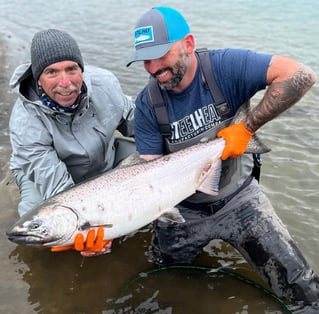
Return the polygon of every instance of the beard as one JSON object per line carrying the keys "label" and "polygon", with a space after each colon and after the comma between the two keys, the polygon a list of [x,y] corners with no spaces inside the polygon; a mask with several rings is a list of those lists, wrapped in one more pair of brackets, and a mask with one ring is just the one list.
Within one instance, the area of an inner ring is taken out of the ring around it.
{"label": "beard", "polygon": [[156,79],[156,75],[157,75],[164,72],[165,71],[169,71],[172,73],[172,77],[170,81],[164,82],[158,82],[159,86],[164,90],[171,90],[179,85],[189,67],[190,59],[190,57],[183,51],[182,51],[179,59],[174,65],[174,66],[163,69],[153,75]]}

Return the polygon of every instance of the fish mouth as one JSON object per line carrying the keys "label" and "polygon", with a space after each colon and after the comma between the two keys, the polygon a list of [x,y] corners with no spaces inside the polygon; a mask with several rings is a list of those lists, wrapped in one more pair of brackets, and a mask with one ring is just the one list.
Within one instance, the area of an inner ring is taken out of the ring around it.
{"label": "fish mouth", "polygon": [[56,238],[49,238],[42,236],[38,234],[30,234],[29,232],[24,233],[20,232],[9,231],[6,233],[9,240],[15,243],[20,245],[33,246],[49,246],[53,243],[61,239]]}
{"label": "fish mouth", "polygon": [[22,217],[11,227],[7,230],[6,234],[9,240],[17,244],[21,245],[39,247],[47,247],[63,245],[73,234],[77,226],[78,217],[76,212],[72,209],[55,202],[51,202],[40,211],[38,207],[36,207],[31,211]]}

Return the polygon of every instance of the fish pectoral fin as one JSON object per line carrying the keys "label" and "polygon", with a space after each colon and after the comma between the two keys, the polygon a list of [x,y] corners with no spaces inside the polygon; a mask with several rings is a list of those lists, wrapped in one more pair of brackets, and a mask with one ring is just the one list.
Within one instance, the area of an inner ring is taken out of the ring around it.
{"label": "fish pectoral fin", "polygon": [[101,227],[106,228],[112,228],[113,226],[113,224],[109,224],[97,225],[93,225],[88,222],[87,222],[83,223],[83,224],[79,226],[78,230],[80,231],[89,230],[89,229]]}
{"label": "fish pectoral fin", "polygon": [[178,209],[179,208],[174,207],[174,208],[167,212],[161,215],[158,219],[163,222],[168,223],[168,222],[183,223],[185,222],[185,220]]}
{"label": "fish pectoral fin", "polygon": [[219,160],[213,165],[215,166],[209,165],[202,170],[202,172],[200,178],[200,184],[197,189],[197,191],[203,192],[203,193],[214,196],[218,195],[220,177],[221,175],[222,163],[221,159],[217,159]]}

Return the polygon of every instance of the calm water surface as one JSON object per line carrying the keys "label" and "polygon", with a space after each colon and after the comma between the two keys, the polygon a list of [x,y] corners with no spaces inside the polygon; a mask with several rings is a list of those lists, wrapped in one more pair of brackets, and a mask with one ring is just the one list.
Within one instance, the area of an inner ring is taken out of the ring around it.
{"label": "calm water surface", "polygon": [[[204,269],[170,269],[152,272],[145,253],[150,239],[150,231],[146,228],[129,237],[114,241],[112,253],[104,256],[84,259],[77,252],[52,253],[48,251],[16,246],[8,241],[5,235],[6,228],[17,219],[18,194],[15,186],[10,180],[8,169],[10,150],[8,134],[8,119],[14,97],[8,92],[8,82],[10,74],[17,65],[29,61],[29,46],[34,32],[44,28],[54,27],[68,31],[77,39],[86,62],[107,68],[117,75],[125,92],[134,97],[144,85],[147,79],[141,64],[135,64],[128,69],[124,66],[133,52],[132,39],[133,27],[141,13],[155,5],[172,5],[182,11],[187,19],[196,38],[197,46],[213,48],[232,47],[247,48],[264,52],[289,55],[311,66],[319,77],[319,67],[317,59],[319,48],[319,13],[317,0],[291,1],[285,0],[258,2],[250,0],[200,1],[168,1],[78,0],[46,2],[39,0],[0,0],[0,198],[0,239],[1,243],[0,260],[0,313],[108,313],[226,313],[250,314],[261,313],[285,313],[283,307],[264,292],[224,273],[208,272]],[[283,115],[260,130],[260,136],[272,148],[272,152],[263,158],[262,186],[312,267],[319,273],[319,253],[318,237],[319,231],[318,188],[319,174],[318,155],[318,113],[319,91],[317,83],[300,102]],[[242,258],[230,247],[219,241],[213,241],[196,260],[195,265],[215,268],[222,267],[261,283]],[[253,103],[257,103],[262,93],[253,98]]]}

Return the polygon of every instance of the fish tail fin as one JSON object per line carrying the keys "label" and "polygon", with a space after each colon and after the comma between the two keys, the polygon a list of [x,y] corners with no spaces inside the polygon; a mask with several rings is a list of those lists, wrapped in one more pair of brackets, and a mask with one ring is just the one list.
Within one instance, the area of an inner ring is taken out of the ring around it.
{"label": "fish tail fin", "polygon": [[262,142],[256,134],[254,134],[249,143],[248,144],[248,145],[245,152],[248,153],[256,153],[254,154],[260,153],[262,154],[270,152],[271,150],[267,145]]}

